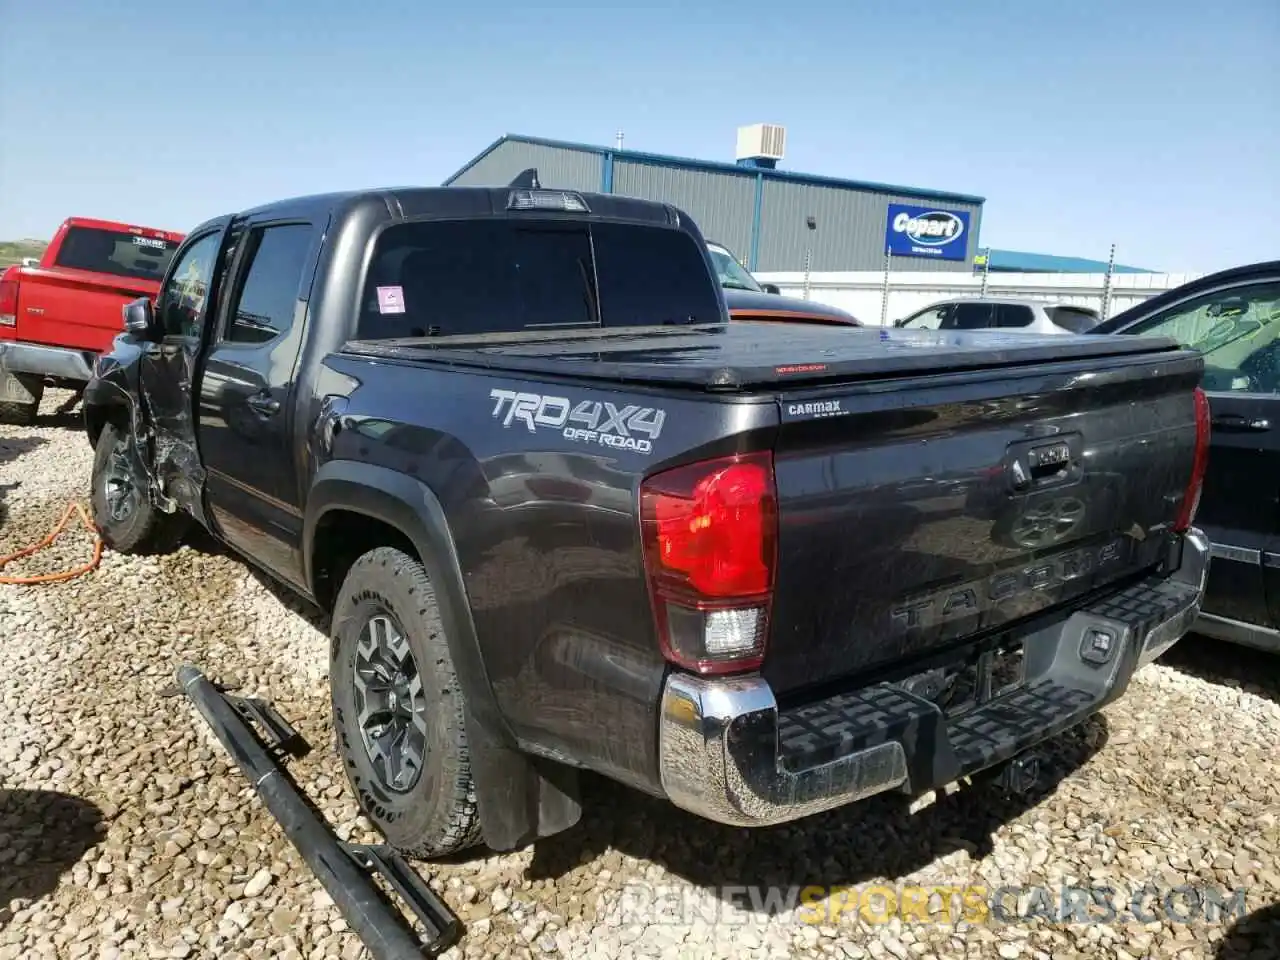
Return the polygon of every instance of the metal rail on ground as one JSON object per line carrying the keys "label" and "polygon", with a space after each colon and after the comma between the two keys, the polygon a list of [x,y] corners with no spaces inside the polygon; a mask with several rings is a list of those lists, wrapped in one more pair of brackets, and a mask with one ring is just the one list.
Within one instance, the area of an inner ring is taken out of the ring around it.
{"label": "metal rail on ground", "polygon": [[[195,665],[183,664],[176,675],[179,690],[191,700],[333,900],[347,922],[377,960],[408,960],[440,954],[457,940],[462,930],[459,919],[398,853],[385,846],[342,844],[290,779],[274,753],[288,752],[302,742],[301,736],[267,701],[229,696],[210,681]],[[421,936],[372,878],[377,873],[399,894],[424,928]],[[254,733],[256,723],[266,737]]]}

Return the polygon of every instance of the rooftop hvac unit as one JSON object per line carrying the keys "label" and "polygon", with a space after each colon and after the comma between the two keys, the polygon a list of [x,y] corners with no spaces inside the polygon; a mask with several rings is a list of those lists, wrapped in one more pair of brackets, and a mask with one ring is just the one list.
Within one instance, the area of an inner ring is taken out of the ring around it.
{"label": "rooftop hvac unit", "polygon": [[737,142],[736,159],[766,159],[776,161],[783,159],[785,151],[785,128],[779,125],[759,123],[740,127],[737,131]]}

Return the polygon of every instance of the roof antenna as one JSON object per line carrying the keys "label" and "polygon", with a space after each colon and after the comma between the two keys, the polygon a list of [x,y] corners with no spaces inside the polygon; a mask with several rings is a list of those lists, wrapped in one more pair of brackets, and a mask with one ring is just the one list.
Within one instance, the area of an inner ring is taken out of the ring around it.
{"label": "roof antenna", "polygon": [[615,149],[619,151],[623,151],[624,137],[624,133],[622,129],[618,129],[616,136],[616,145]]}
{"label": "roof antenna", "polygon": [[510,182],[509,187],[517,189],[530,189],[535,190],[540,188],[537,168],[527,168],[519,174]]}

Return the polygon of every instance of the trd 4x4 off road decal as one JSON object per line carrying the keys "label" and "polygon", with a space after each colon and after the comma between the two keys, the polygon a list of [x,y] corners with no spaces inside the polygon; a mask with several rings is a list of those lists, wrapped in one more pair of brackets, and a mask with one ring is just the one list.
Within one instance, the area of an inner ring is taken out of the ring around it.
{"label": "trd 4x4 off road decal", "polygon": [[610,402],[583,400],[574,404],[569,398],[505,390],[495,389],[490,391],[490,398],[494,400],[493,417],[501,419],[504,427],[523,423],[531,433],[541,428],[557,429],[568,440],[634,451],[643,454],[652,453],[652,442],[660,437],[666,414],[664,410],[627,404],[620,407]]}

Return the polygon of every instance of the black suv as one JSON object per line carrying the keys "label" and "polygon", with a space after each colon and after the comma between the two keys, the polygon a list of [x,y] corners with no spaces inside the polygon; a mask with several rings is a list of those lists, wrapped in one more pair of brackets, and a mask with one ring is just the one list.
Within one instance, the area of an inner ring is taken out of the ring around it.
{"label": "black suv", "polygon": [[1210,402],[1212,435],[1207,473],[1197,520],[1212,541],[1212,561],[1203,611],[1194,630],[1212,637],[1280,653],[1280,260],[1244,266],[1205,276],[1132,307],[1094,328],[1089,332],[1170,336],[1202,353],[1205,360],[1204,387]]}

